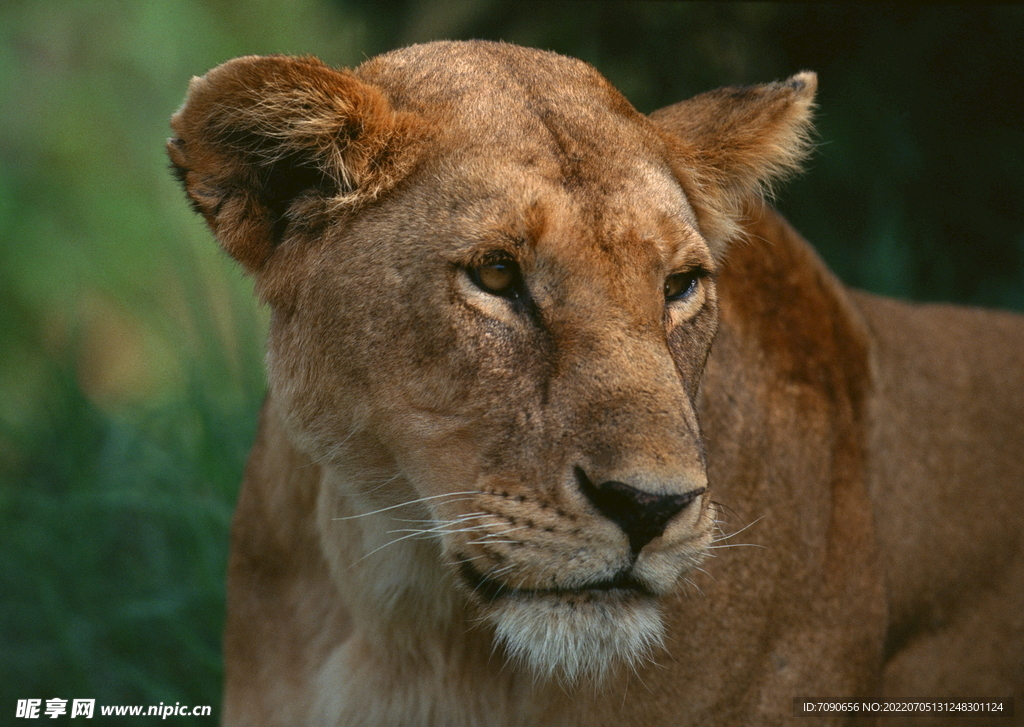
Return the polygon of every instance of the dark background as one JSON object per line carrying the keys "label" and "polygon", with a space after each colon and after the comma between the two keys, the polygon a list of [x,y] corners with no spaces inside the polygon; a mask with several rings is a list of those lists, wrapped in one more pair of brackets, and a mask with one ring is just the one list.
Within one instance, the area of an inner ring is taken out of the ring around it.
{"label": "dark background", "polygon": [[219,704],[224,565],[231,509],[262,392],[261,348],[266,314],[251,301],[250,284],[220,252],[168,175],[162,149],[170,118],[191,77],[231,57],[249,53],[311,53],[345,66],[396,46],[438,38],[495,38],[554,50],[591,61],[644,112],[720,85],[763,82],[809,68],[819,73],[818,147],[804,175],[781,189],[776,203],[849,284],[902,297],[1024,309],[1024,109],[1024,8],[1018,6],[771,3],[404,1],[400,2],[169,0],[157,1],[13,0],[0,6],[0,719],[11,722],[18,698],[95,698],[101,704]]}

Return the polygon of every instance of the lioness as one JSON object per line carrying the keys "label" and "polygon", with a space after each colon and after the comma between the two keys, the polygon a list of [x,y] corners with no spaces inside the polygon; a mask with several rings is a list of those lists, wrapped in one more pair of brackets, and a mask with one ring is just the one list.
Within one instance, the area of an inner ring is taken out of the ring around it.
{"label": "lioness", "polygon": [[[339,72],[311,58],[245,57],[193,80],[167,149],[188,195],[224,247],[254,278],[258,296],[272,309],[267,362],[270,389],[234,519],[229,569],[224,722],[231,725],[617,725],[842,724],[854,719],[846,710],[799,716],[793,702],[986,702],[1024,694],[1024,559],[1021,532],[1024,486],[1024,317],[941,305],[909,305],[845,289],[759,194],[805,157],[816,79],[809,71],[770,85],[716,90],[643,117],[590,65],[550,53],[491,42],[442,42],[406,48]],[[949,712],[911,716],[914,724],[950,724]]]}

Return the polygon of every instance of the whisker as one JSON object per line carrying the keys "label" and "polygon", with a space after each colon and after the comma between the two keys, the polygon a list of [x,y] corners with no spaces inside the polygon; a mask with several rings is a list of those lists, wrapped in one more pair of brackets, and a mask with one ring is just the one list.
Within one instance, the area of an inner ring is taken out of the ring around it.
{"label": "whisker", "polygon": [[[493,514],[487,512],[464,513],[454,519],[439,522],[431,520],[399,520],[399,522],[413,522],[434,523],[434,527],[424,528],[397,528],[386,532],[387,535],[401,535],[394,538],[365,554],[353,563],[352,567],[374,554],[387,547],[402,541],[414,538],[426,538],[459,533],[477,533],[487,530],[492,527],[485,523],[463,527],[457,527],[470,520]],[[405,505],[444,496],[434,496],[412,501],[365,514],[338,518],[333,520],[343,520],[352,519],[390,510]],[[489,540],[485,543],[515,542]],[[449,493],[453,496],[476,493]],[[473,544],[486,544],[480,541],[469,541]],[[491,535],[486,535],[482,537],[491,537]]]}
{"label": "whisker", "polygon": [[511,564],[500,568],[496,569],[486,574],[486,578],[493,578],[497,576],[503,575],[516,569],[520,566],[517,564]]}
{"label": "whisker", "polygon": [[723,533],[722,537],[714,539],[715,540],[711,541],[716,543],[733,537],[741,533],[757,524],[761,520],[765,518],[762,516],[740,529],[734,532],[727,535]]}
{"label": "whisker", "polygon": [[485,512],[474,512],[460,515],[453,519],[440,521],[432,518],[428,519],[420,519],[392,518],[395,522],[415,524],[417,523],[439,525],[451,525],[460,524],[468,520],[482,518],[492,513]]}
{"label": "whisker", "polygon": [[[735,509],[723,503],[717,501],[713,501],[711,503],[720,514],[726,515],[726,510],[738,518],[740,517]],[[720,522],[716,517],[716,522],[721,523],[727,523],[729,519],[723,518]]]}
{"label": "whisker", "polygon": [[[446,498],[455,498],[460,496],[475,495],[481,494],[477,491],[463,491],[465,492],[446,493],[438,495],[424,497],[408,501],[369,512],[355,515],[333,518],[331,520],[351,520],[374,515],[415,504],[437,499]],[[468,497],[462,497],[458,500],[453,501],[469,500],[474,498]]]}
{"label": "whisker", "polygon": [[351,567],[353,567],[367,558],[387,547],[408,539],[423,535],[422,531],[415,531],[389,541],[367,553],[352,563]]}
{"label": "whisker", "polygon": [[452,524],[448,523],[443,523],[431,528],[406,528],[390,530],[385,534],[410,533],[418,533],[424,535],[450,535],[459,533],[476,532],[484,531],[488,529],[488,525],[478,525],[469,527],[454,529],[449,529]]}
{"label": "whisker", "polygon": [[703,573],[713,580],[717,582],[717,578],[716,578],[710,573],[701,567],[697,566],[694,569]]}
{"label": "whisker", "polygon": [[498,532],[492,533],[486,536],[487,538],[500,537],[516,531],[529,528],[530,526],[525,525],[511,528]]}
{"label": "whisker", "polygon": [[474,541],[468,541],[467,544],[476,545],[507,544],[516,544],[521,541],[503,540],[476,540]]}
{"label": "whisker", "polygon": [[365,494],[369,494],[377,491],[389,484],[401,478],[403,476],[399,473],[396,474],[379,482],[368,490],[367,490]]}

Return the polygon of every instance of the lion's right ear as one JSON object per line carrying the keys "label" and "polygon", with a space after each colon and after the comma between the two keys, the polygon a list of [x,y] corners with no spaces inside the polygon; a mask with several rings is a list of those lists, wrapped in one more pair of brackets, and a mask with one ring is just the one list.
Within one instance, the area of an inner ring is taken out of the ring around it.
{"label": "lion's right ear", "polygon": [[186,101],[170,121],[175,135],[167,144],[173,167],[196,210],[202,214],[224,248],[250,272],[260,272],[292,224],[315,228],[329,213],[356,206],[383,193],[410,171],[418,124],[416,116],[395,111],[379,90],[357,79],[348,71],[331,69],[314,58],[250,57],[234,59],[191,81]]}

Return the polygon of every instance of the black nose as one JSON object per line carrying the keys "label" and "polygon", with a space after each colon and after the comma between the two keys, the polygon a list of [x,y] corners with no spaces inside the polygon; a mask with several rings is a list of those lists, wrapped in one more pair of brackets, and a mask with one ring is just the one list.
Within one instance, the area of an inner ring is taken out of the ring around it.
{"label": "black nose", "polygon": [[702,487],[680,495],[663,495],[647,492],[618,481],[607,481],[595,486],[581,468],[576,467],[575,472],[580,488],[585,495],[603,515],[617,524],[628,536],[631,550],[635,555],[652,540],[663,533],[669,521],[706,490]]}

